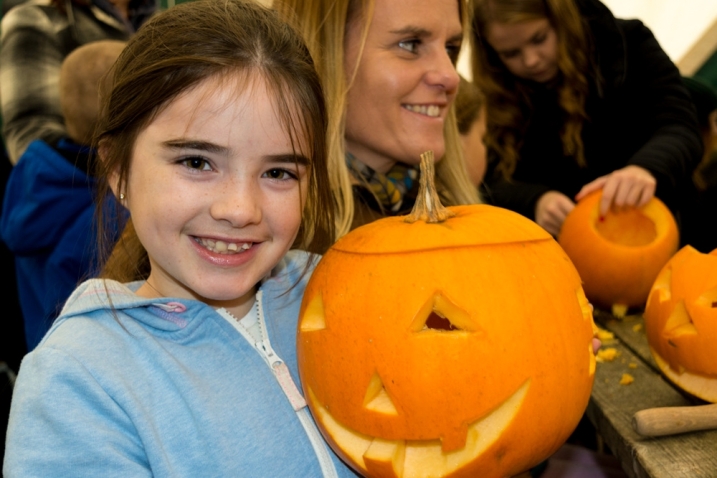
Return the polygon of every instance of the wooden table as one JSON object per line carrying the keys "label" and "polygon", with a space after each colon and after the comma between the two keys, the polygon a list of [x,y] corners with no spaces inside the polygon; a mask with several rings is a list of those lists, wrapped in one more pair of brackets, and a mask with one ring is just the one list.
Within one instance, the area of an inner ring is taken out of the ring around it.
{"label": "wooden table", "polygon": [[[646,408],[670,406],[682,406],[705,403],[686,396],[662,377],[649,351],[642,317],[638,315],[626,317],[618,321],[611,315],[596,310],[595,319],[599,325],[615,334],[615,342],[603,344],[603,348],[614,347],[620,354],[615,360],[597,363],[594,387],[586,413],[607,445],[620,460],[625,471],[630,477],[681,478],[717,477],[717,430],[695,432],[671,436],[651,438],[642,437],[633,430],[631,423],[633,413]],[[625,373],[632,375],[635,381],[628,385],[619,385],[620,380]]]}

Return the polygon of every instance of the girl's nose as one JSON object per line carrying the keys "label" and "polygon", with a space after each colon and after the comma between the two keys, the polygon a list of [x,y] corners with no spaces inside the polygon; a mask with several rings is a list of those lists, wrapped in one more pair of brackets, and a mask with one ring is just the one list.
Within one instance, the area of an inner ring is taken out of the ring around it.
{"label": "girl's nose", "polygon": [[254,187],[251,183],[251,181],[226,181],[226,183],[212,192],[210,211],[211,217],[218,221],[224,221],[228,223],[233,227],[243,227],[253,224],[258,224],[261,220],[262,215],[261,202],[261,192],[258,187]]}
{"label": "girl's nose", "polygon": [[530,48],[526,48],[523,54],[523,61],[526,68],[531,69],[535,67],[539,64],[540,60],[540,56],[536,49]]}

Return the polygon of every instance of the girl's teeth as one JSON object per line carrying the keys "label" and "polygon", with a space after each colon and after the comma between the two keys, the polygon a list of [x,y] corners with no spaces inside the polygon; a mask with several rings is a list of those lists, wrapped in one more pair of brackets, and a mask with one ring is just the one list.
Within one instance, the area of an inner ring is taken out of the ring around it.
{"label": "girl's teeth", "polygon": [[434,105],[427,106],[423,105],[405,105],[405,108],[413,112],[425,115],[431,117],[438,117],[440,113],[440,109],[438,106]]}
{"label": "girl's teeth", "polygon": [[224,254],[231,254],[248,250],[252,245],[252,243],[227,243],[221,240],[217,241],[209,239],[197,239],[198,242],[207,249],[215,253]]}

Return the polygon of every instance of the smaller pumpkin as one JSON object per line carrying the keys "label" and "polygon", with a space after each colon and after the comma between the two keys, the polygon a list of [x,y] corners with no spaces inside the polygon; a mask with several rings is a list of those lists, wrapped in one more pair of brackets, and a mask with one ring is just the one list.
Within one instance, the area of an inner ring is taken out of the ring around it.
{"label": "smaller pumpkin", "polygon": [[646,331],[649,345],[654,358],[664,375],[679,387],[693,395],[708,401],[717,403],[717,249],[708,254],[702,254],[690,246],[685,246],[663,268],[653,286],[644,314]]}
{"label": "smaller pumpkin", "polygon": [[658,199],[653,197],[645,206],[621,211],[610,210],[602,219],[599,213],[599,202],[603,191],[596,191],[581,200],[566,218],[561,229],[558,241],[572,261],[580,275],[586,295],[593,304],[606,309],[630,306],[644,307],[651,287],[660,270],[677,250],[679,239],[677,225],[669,209]]}

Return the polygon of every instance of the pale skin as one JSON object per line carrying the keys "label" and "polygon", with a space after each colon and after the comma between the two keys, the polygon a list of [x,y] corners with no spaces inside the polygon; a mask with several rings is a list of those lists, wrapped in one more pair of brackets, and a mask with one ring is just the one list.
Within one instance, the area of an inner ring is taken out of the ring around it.
{"label": "pale skin", "polygon": [[536,205],[535,214],[536,222],[553,235],[557,236],[567,215],[574,208],[575,203],[594,191],[603,190],[599,212],[601,217],[605,216],[609,210],[622,210],[632,208],[639,208],[647,204],[654,195],[656,187],[656,181],[650,172],[639,166],[630,165],[615,171],[608,175],[602,176],[585,185],[572,200],[567,196],[557,191],[549,191],[541,196]]}

